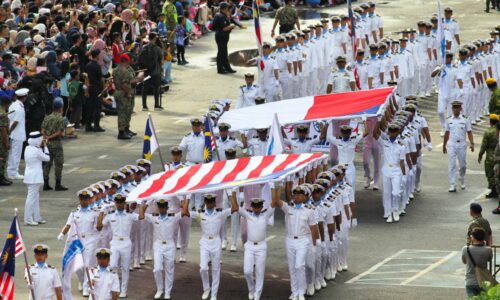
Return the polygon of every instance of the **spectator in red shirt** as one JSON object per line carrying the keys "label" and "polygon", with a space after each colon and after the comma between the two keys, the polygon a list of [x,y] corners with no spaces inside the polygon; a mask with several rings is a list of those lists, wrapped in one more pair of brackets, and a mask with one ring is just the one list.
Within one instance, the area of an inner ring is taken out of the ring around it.
{"label": "spectator in red shirt", "polygon": [[116,32],[114,32],[112,36],[113,40],[112,49],[113,56],[113,60],[117,66],[120,62],[120,57],[123,52],[124,54],[124,48],[123,44],[121,40],[120,33]]}

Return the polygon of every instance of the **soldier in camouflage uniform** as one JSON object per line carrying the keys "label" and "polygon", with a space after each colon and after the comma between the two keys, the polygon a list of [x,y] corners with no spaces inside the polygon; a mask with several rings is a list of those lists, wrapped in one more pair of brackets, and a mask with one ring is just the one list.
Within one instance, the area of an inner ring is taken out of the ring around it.
{"label": "soldier in camouflage uniform", "polygon": [[49,174],[53,163],[55,167],[55,176],[56,180],[55,191],[64,191],[68,189],[61,184],[63,164],[64,162],[64,154],[61,140],[65,131],[65,121],[62,115],[63,113],[63,108],[64,104],[61,98],[56,98],[54,100],[52,113],[45,117],[42,123],[41,132],[46,140],[50,155],[50,161],[44,163],[43,169],[44,185],[43,190],[53,190],[49,183]]}
{"label": "soldier in camouflage uniform", "polygon": [[118,140],[129,140],[137,133],[130,131],[130,118],[132,117],[134,94],[134,85],[144,79],[144,75],[140,74],[137,78],[135,72],[130,65],[130,57],[126,54],[122,54],[120,57],[120,63],[117,68],[113,72],[113,79],[116,89],[114,95],[116,102],[116,108],[118,115]]}
{"label": "soldier in camouflage uniform", "polygon": [[[497,143],[494,153],[494,168],[495,180],[495,184],[497,191],[500,191],[500,143]],[[492,211],[493,214],[500,214],[500,201],[499,204],[497,208]],[[500,123],[499,121],[496,125],[496,131],[497,137],[500,133]]]}
{"label": "soldier in camouflage uniform", "polygon": [[495,182],[494,163],[494,155],[495,149],[499,141],[498,136],[496,130],[496,124],[500,121],[500,117],[495,114],[490,114],[490,127],[484,133],[480,150],[479,155],[478,162],[481,163],[484,154],[486,153],[485,164],[485,173],[487,178],[488,184],[488,188],[492,191],[485,198],[494,198],[498,196],[498,192],[496,188]]}
{"label": "soldier in camouflage uniform", "polygon": [[287,33],[293,30],[295,25],[300,32],[300,25],[299,20],[296,9],[291,5],[293,0],[285,0],[285,6],[278,9],[275,18],[274,23],[272,29],[271,36],[274,37],[275,33],[275,29],[279,21],[280,26],[279,29],[279,33],[282,34]]}
{"label": "soldier in camouflage uniform", "polygon": [[5,177],[5,173],[8,157],[8,153],[10,148],[9,131],[9,121],[7,113],[8,106],[10,105],[10,99],[6,97],[1,97],[0,100],[0,186],[5,186],[10,185],[13,183]]}
{"label": "soldier in camouflage uniform", "polygon": [[489,104],[489,111],[490,113],[500,115],[500,88],[498,88],[498,85],[495,79],[491,78],[487,78],[486,82],[488,89],[492,92]]}

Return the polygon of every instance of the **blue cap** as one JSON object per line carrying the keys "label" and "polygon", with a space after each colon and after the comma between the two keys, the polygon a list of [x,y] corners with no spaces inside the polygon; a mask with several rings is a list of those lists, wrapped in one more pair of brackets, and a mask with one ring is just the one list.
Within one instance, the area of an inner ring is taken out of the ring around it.
{"label": "blue cap", "polygon": [[54,98],[53,102],[53,106],[55,109],[59,109],[63,107],[64,106],[64,102],[62,98],[61,97],[57,97],[55,98]]}

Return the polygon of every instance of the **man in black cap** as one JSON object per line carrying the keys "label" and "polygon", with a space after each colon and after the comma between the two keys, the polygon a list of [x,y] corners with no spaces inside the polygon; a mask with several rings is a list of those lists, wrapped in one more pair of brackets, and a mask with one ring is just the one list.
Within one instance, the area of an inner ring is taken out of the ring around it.
{"label": "man in black cap", "polygon": [[266,155],[266,149],[268,137],[268,128],[258,128],[260,129],[256,129],[257,133],[257,135],[248,140],[248,154],[251,156],[261,156]]}
{"label": "man in black cap", "polygon": [[486,233],[486,240],[487,246],[492,246],[492,232],[489,221],[482,217],[482,206],[477,203],[470,203],[470,216],[473,218],[469,225],[466,238],[469,245],[470,241],[470,236],[473,229],[478,227],[483,229]]}
{"label": "man in black cap", "polygon": [[235,73],[236,71],[232,69],[228,60],[228,52],[227,45],[229,41],[230,33],[236,26],[235,24],[231,24],[231,21],[229,17],[230,13],[228,9],[229,7],[228,2],[221,2],[219,5],[219,12],[214,16],[213,23],[213,29],[216,33],[215,34],[215,38],[217,45],[218,50],[217,55],[217,72],[220,74]]}
{"label": "man in black cap", "polygon": [[120,285],[118,275],[115,270],[109,268],[111,252],[108,248],[100,248],[95,252],[95,256],[97,261],[97,267],[89,269],[90,277],[93,284],[93,292],[97,297],[91,299],[117,299],[119,295],[120,289]]}
{"label": "man in black cap", "polygon": [[85,117],[86,123],[85,131],[88,132],[92,131],[97,132],[104,132],[105,130],[101,128],[100,124],[101,112],[101,100],[99,95],[102,91],[104,84],[104,80],[101,69],[97,61],[100,51],[99,49],[95,49],[91,51],[91,61],[87,64],[86,68],[86,72],[88,79],[89,84],[88,89],[89,97],[86,102],[86,113]]}

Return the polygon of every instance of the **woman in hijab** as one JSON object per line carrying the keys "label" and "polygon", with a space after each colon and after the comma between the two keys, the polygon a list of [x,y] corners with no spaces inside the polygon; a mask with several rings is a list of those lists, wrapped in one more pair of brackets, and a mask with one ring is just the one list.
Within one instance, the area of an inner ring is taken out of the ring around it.
{"label": "woman in hijab", "polygon": [[61,73],[60,68],[57,63],[57,56],[55,51],[48,51],[47,56],[46,54],[45,59],[47,67],[48,70],[51,75],[58,80],[60,79]]}
{"label": "woman in hijab", "polygon": [[29,58],[27,64],[27,76],[32,76],[36,74],[37,72],[37,57],[33,56],[34,57]]}
{"label": "woman in hijab", "polygon": [[50,161],[50,155],[46,143],[43,139],[42,134],[38,131],[34,131],[29,134],[28,142],[28,146],[26,147],[24,156],[26,167],[23,181],[27,186],[28,191],[25,205],[24,222],[26,225],[36,226],[47,222],[40,216],[39,194],[40,187],[43,183],[43,173],[42,162]]}
{"label": "woman in hijab", "polygon": [[25,30],[22,30],[18,32],[16,36],[15,43],[17,45],[24,44],[24,41],[28,38],[30,38],[30,36],[29,32]]}
{"label": "woman in hijab", "polygon": [[135,36],[136,38],[135,32],[133,29],[133,20],[134,22],[133,11],[130,9],[125,9],[121,14],[121,19],[128,25],[128,29],[124,32],[125,40],[129,42],[127,43],[130,44],[134,41],[135,41]]}
{"label": "woman in hijab", "polygon": [[19,33],[15,30],[10,30],[9,35],[9,42],[10,48],[14,48],[12,47],[16,46],[16,41],[17,33]]}
{"label": "woman in hijab", "polygon": [[102,73],[105,78],[109,75],[109,70],[111,62],[113,57],[105,43],[102,39],[96,39],[94,42],[90,51],[93,51],[94,49],[98,49],[100,50],[100,54],[97,58],[97,62],[101,68]]}

